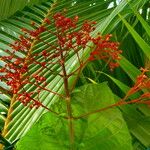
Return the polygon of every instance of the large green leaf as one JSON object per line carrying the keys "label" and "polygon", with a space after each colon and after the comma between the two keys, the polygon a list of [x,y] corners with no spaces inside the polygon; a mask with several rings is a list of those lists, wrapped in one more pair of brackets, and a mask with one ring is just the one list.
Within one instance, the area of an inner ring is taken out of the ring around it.
{"label": "large green leaf", "polygon": [[[150,113],[144,113],[143,109],[144,110],[146,111],[146,107],[142,108],[141,106],[133,105],[135,106],[131,106],[127,105],[129,106],[121,106],[120,109],[122,110],[123,114],[124,117],[129,128],[131,133],[145,146],[148,147],[150,144],[150,140],[149,142],[150,136],[150,125],[149,127],[150,121]],[[127,92],[130,88],[126,85],[118,80],[107,74],[103,73],[104,74],[110,78],[124,93],[128,93]],[[116,96],[116,101],[120,100],[120,98]],[[134,98],[135,94],[134,96],[131,96],[131,98]],[[143,113],[139,112],[140,109]]]}
{"label": "large green leaf", "polygon": [[[126,125],[119,110],[116,108],[114,108],[100,113],[88,116],[89,117],[82,118],[78,120],[74,120],[75,142],[75,149],[86,150],[92,150],[90,149],[99,150],[127,150],[132,150],[131,138]],[[48,150],[50,149],[59,150],[59,149],[66,150],[69,148],[69,141],[68,137],[67,120],[60,118],[49,113],[45,113],[40,119],[22,139],[18,142],[17,146],[17,150]],[[80,114],[92,111],[92,110],[102,108],[114,103],[112,91],[108,87],[106,83],[101,84],[89,84],[81,87],[76,90],[72,95],[73,108],[74,115],[80,115]],[[40,145],[37,144],[40,143]]]}

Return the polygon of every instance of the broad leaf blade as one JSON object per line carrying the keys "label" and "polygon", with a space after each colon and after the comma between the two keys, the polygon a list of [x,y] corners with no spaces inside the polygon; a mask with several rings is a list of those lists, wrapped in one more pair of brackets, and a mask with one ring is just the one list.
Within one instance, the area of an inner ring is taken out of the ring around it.
{"label": "broad leaf blade", "polygon": [[[126,125],[121,115],[120,111],[116,108],[114,108],[103,112],[73,121],[74,125],[75,137],[75,149],[86,150],[92,150],[90,149],[99,150],[120,150],[120,149],[124,150],[129,149],[127,150],[132,150],[131,138]],[[67,120],[60,118],[57,116],[53,116],[52,114],[46,113],[40,119],[22,139],[18,142],[17,146],[17,150],[26,150],[24,149],[33,150],[37,150],[41,149],[48,150],[51,148],[55,150],[59,150],[60,148],[63,150],[68,150],[69,146],[69,138],[68,131]],[[89,84],[81,87],[72,94],[73,110],[75,115],[90,111],[107,106],[113,102],[114,104],[113,95],[105,82],[101,84]],[[37,148],[37,144],[40,142],[41,143]]]}
{"label": "broad leaf blade", "polygon": [[[82,141],[83,144],[82,147],[78,149],[88,150],[92,149],[97,150],[110,150],[108,149],[114,150],[118,150],[122,149],[124,150],[128,149],[130,150],[132,149],[131,138],[126,125],[119,110],[116,108],[112,108],[114,109],[109,109],[105,111],[100,112],[96,114],[91,115],[85,118],[88,122],[87,128],[85,129],[84,130],[84,135]],[[79,92],[73,94],[74,110],[76,115],[80,113],[82,114],[86,113],[91,112],[98,109],[103,108],[112,104],[116,102],[114,102],[113,94],[105,82],[100,84],[88,84],[79,88]]]}

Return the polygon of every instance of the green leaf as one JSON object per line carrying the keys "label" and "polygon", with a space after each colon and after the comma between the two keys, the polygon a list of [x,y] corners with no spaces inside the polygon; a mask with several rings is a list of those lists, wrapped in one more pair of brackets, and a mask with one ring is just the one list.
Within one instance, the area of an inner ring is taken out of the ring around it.
{"label": "green leaf", "polygon": [[8,142],[10,141],[8,141],[3,137],[0,135],[0,143],[1,143],[7,146],[11,146],[12,145]]}
{"label": "green leaf", "polygon": [[[138,112],[136,112],[138,116],[138,118],[136,115],[133,110],[133,107],[131,110],[131,108],[127,110],[126,108],[126,113],[130,114],[125,116],[125,120],[126,120],[130,131],[141,143],[147,147],[150,146],[150,125],[149,127],[150,123],[150,116],[144,116],[142,115]],[[133,114],[131,117],[130,113],[134,113]]]}
{"label": "green leaf", "polygon": [[59,149],[65,150],[68,144],[67,140],[68,140],[67,134],[66,136],[65,134],[67,133],[66,128],[67,124],[66,126],[67,120],[62,120],[59,116],[59,118],[50,113],[45,113],[40,119],[31,129],[17,144],[17,150],[47,150],[51,149],[56,150],[61,150]]}
{"label": "green leaf", "polygon": [[14,14],[15,12],[22,9],[26,6],[29,5],[37,4],[48,1],[46,0],[22,0],[18,2],[18,0],[1,0],[0,3],[0,20],[2,20],[7,18]]}
{"label": "green leaf", "polygon": [[150,25],[143,19],[145,18],[141,18],[143,17],[135,10],[133,10],[138,19],[141,23],[143,28],[144,28],[146,32],[149,36],[150,38]]}
{"label": "green leaf", "polygon": [[[132,150],[131,139],[129,132],[120,112],[117,108],[113,108],[99,113],[82,118],[73,121],[74,125],[75,137],[75,149],[86,150],[92,150],[90,149],[99,150],[127,150]],[[67,120],[53,115],[49,113],[45,113],[40,119],[22,139],[16,144],[17,150],[47,150],[51,149],[56,150],[68,150],[69,146],[69,135],[68,130]],[[111,91],[108,87],[106,83],[100,84],[88,84],[79,88],[76,92],[73,92],[72,97],[72,101],[73,105],[72,107],[74,115],[80,115],[92,111],[96,109],[102,108],[114,103],[113,95]]]}
{"label": "green leaf", "polygon": [[121,61],[120,59],[119,63],[121,67],[125,72],[125,74],[126,72],[128,76],[135,82],[137,76],[141,73],[139,69],[138,69],[129,61],[123,56],[121,56]]}
{"label": "green leaf", "polygon": [[[131,142],[131,138],[126,125],[122,117],[120,111],[116,108],[112,108],[114,109],[109,109],[105,111],[101,112],[97,114],[91,115],[87,118],[88,123],[87,127],[84,132],[84,136],[82,140],[82,143],[84,143],[84,147],[80,149],[91,150],[91,149],[98,150],[110,150],[108,149],[115,150],[120,150],[132,149]],[[114,100],[113,95],[111,91],[106,83],[101,83],[103,84],[88,84],[81,87],[79,92],[74,95],[73,94],[74,109],[73,109],[75,114],[77,114],[82,113],[80,114],[91,112],[98,109],[106,107],[114,103]]]}
{"label": "green leaf", "polygon": [[[150,118],[149,116],[145,116],[140,113],[137,109],[140,109],[141,111],[141,107],[140,106],[138,107],[134,105],[135,106],[131,106],[127,105],[129,106],[125,105],[127,106],[121,106],[120,108],[122,111],[124,115],[124,117],[131,133],[145,146],[149,146],[150,142],[149,143],[150,135],[150,125],[149,127],[150,122]],[[128,86],[116,79],[109,75],[105,73],[102,74],[104,74],[110,78],[125,94],[130,88]],[[117,102],[120,98],[116,96],[116,100]],[[146,111],[146,108],[143,109]],[[134,97],[133,95],[132,97]],[[149,115],[148,113],[147,115]]]}
{"label": "green leaf", "polygon": [[133,37],[134,39],[137,43],[141,49],[150,60],[150,53],[149,48],[150,50],[150,45],[147,44],[143,39],[134,29],[123,17],[119,14],[119,16],[129,31]]}

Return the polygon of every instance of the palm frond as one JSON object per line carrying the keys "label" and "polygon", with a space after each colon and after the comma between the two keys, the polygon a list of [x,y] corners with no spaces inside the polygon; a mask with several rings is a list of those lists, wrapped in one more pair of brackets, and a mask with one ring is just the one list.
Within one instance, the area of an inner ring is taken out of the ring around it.
{"label": "palm frond", "polygon": [[17,0],[1,0],[0,3],[0,20],[3,20],[11,16],[16,12],[19,10],[21,10],[26,6],[30,6],[36,4],[43,3],[41,2],[45,2],[48,0],[22,0],[18,2]]}

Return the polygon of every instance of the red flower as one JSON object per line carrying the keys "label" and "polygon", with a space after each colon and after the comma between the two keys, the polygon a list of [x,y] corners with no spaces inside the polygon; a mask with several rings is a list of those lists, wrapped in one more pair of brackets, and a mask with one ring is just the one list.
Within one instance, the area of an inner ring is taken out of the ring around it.
{"label": "red flower", "polygon": [[119,43],[117,42],[112,42],[111,43],[110,38],[112,35],[107,35],[103,37],[101,36],[99,36],[95,38],[92,38],[92,40],[94,44],[95,48],[91,53],[89,59],[89,61],[91,61],[99,59],[104,60],[106,63],[107,61],[110,68],[110,70],[112,70],[120,65],[119,64],[117,61],[118,60],[120,60],[120,56],[119,56],[122,52],[122,51],[118,49]]}
{"label": "red flower", "polygon": [[51,23],[49,18],[45,18],[44,21],[45,23],[50,24]]}

